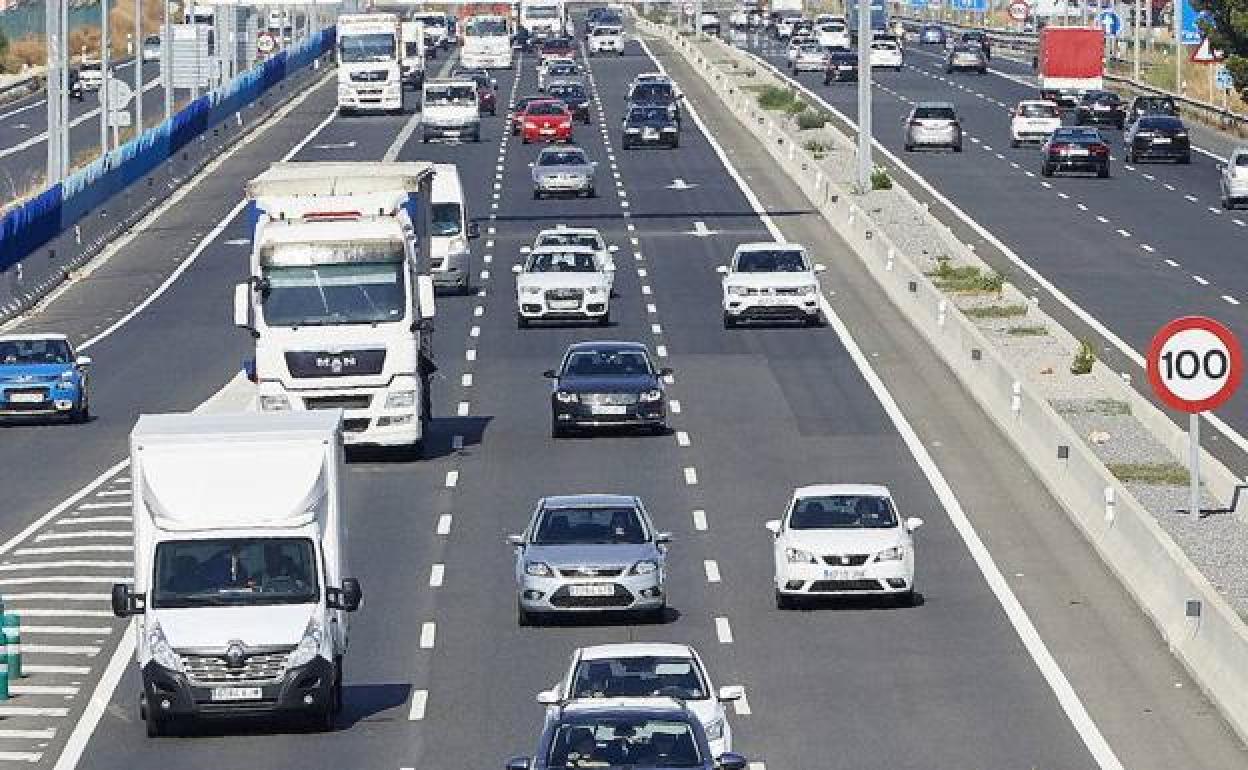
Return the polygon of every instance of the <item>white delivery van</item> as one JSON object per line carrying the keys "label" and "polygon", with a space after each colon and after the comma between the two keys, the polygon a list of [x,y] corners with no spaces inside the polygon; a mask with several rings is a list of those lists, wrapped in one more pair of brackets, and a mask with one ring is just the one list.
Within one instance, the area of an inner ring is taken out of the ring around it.
{"label": "white delivery van", "polygon": [[329,730],[342,706],[343,659],[349,644],[349,614],[361,604],[361,587],[346,569],[346,512],[342,495],[343,454],[340,409],[312,412],[142,415],[130,437],[135,570],[132,584],[114,584],[111,605],[116,616],[133,617],[137,634],[136,657],[143,683],[138,706],[149,736],[163,735],[189,719],[261,715],[305,717],[320,729]]}
{"label": "white delivery van", "polygon": [[423,83],[425,72],[426,50],[425,42],[426,38],[424,24],[420,22],[401,22],[401,47],[400,66],[403,85],[408,88],[419,89]]}
{"label": "white delivery van", "polygon": [[470,290],[471,270],[471,249],[469,240],[480,236],[477,223],[468,221],[463,189],[457,167],[453,164],[434,164],[435,171],[430,202],[431,206],[429,217],[430,235],[430,272],[435,286],[452,288],[464,292]]}
{"label": "white delivery van", "polygon": [[480,142],[480,117],[476,81],[466,77],[452,78],[442,79],[426,79],[422,89],[421,142],[428,142],[434,138],[450,138]]}

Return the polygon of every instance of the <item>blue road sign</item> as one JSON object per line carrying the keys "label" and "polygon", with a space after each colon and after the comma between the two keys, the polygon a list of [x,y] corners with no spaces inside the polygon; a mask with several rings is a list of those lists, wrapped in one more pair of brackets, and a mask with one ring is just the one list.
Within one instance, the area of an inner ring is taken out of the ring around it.
{"label": "blue road sign", "polygon": [[1215,80],[1218,88],[1224,90],[1230,90],[1233,86],[1233,80],[1230,73],[1225,64],[1219,64],[1215,73]]}
{"label": "blue road sign", "polygon": [[1200,21],[1211,15],[1206,11],[1196,11],[1191,5],[1189,0],[1176,3],[1178,11],[1181,15],[1180,32],[1180,39],[1183,44],[1190,45],[1199,44],[1204,35],[1199,26]]}
{"label": "blue road sign", "polygon": [[1105,10],[1098,14],[1098,20],[1099,24],[1107,36],[1113,37],[1117,37],[1121,30],[1122,25],[1121,18],[1118,14],[1111,10]]}

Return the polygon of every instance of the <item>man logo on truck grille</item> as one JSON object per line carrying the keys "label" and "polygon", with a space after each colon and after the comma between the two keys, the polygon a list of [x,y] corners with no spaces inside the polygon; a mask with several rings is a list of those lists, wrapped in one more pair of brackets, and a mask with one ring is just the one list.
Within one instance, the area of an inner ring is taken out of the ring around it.
{"label": "man logo on truck grille", "polygon": [[334,374],[341,374],[345,366],[354,368],[358,365],[355,356],[347,356],[337,356],[331,357],[325,356],[316,358],[316,366],[323,369],[328,368]]}

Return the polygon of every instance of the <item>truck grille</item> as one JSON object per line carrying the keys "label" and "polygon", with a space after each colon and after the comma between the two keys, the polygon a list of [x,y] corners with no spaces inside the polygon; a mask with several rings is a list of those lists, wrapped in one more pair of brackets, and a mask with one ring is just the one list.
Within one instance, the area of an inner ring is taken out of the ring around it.
{"label": "truck grille", "polygon": [[314,351],[289,351],[284,354],[285,361],[292,378],[321,378],[345,376],[378,375],[383,371],[386,353],[385,349],[367,349],[336,352]]}
{"label": "truck grille", "polygon": [[241,667],[231,669],[224,655],[184,655],[182,659],[186,675],[194,684],[220,684],[231,685],[243,683],[270,683],[280,680],[284,673],[290,649],[253,654],[246,657]]}
{"label": "truck grille", "polygon": [[383,82],[387,80],[387,70],[379,70],[377,71],[367,71],[351,73],[350,78],[353,82]]}
{"label": "truck grille", "polygon": [[304,399],[305,408],[309,410],[328,409],[341,409],[345,410],[358,409],[367,409],[371,402],[371,395],[349,395],[306,397]]}

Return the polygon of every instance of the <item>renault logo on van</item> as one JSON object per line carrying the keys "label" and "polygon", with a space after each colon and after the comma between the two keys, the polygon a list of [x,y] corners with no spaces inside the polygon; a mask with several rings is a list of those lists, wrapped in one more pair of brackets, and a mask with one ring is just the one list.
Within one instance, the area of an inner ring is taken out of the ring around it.
{"label": "renault logo on van", "polygon": [[238,669],[243,667],[245,662],[245,649],[241,641],[232,641],[229,645],[225,657],[227,666],[232,669]]}

